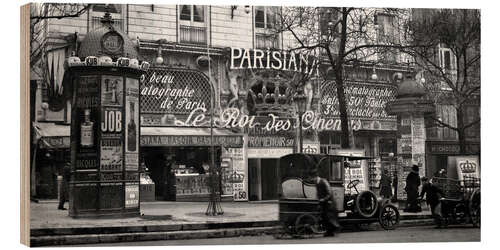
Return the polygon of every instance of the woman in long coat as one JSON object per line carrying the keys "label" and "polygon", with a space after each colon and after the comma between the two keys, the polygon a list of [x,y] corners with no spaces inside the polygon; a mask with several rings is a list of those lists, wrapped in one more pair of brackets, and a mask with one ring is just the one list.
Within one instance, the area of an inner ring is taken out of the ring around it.
{"label": "woman in long coat", "polygon": [[408,212],[420,212],[421,210],[418,203],[418,189],[421,183],[420,180],[419,171],[418,173],[419,166],[417,165],[413,165],[411,171],[408,175],[406,179],[406,185],[405,190],[407,194],[407,206],[405,210],[403,211]]}

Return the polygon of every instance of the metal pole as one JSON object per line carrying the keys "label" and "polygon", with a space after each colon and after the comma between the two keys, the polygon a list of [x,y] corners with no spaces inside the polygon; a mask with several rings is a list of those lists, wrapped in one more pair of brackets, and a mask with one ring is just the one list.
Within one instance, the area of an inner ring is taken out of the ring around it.
{"label": "metal pole", "polygon": [[299,112],[299,153],[303,153],[303,143],[302,126],[302,113]]}

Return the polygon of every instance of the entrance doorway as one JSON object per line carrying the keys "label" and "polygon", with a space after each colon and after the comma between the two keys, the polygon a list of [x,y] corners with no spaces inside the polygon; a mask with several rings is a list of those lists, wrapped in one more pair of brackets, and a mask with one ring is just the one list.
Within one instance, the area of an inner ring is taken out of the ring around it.
{"label": "entrance doorway", "polygon": [[278,169],[278,165],[279,159],[262,159],[261,162],[262,189],[262,200],[273,200],[278,199],[278,175],[277,173]]}

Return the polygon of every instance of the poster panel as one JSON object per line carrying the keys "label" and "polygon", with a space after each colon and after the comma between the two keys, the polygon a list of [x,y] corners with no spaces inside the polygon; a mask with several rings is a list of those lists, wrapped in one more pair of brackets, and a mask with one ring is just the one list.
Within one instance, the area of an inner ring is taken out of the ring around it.
{"label": "poster panel", "polygon": [[461,157],[457,157],[456,160],[456,167],[458,178],[460,181],[464,181],[464,179],[471,178],[480,178],[480,167],[479,163],[478,158],[477,156],[465,156]]}
{"label": "poster panel", "polygon": [[122,134],[123,126],[122,122],[123,120],[121,108],[117,107],[102,107],[101,116],[101,122],[100,126],[101,130],[101,140],[100,147],[101,151],[100,160],[100,167],[101,171],[122,171],[123,167],[122,140]]}
{"label": "poster panel", "polygon": [[[366,160],[357,160],[353,161],[349,161],[350,167],[345,169],[345,175],[344,184],[347,191],[347,186],[351,181],[356,179],[360,181],[356,188],[360,191],[364,190],[368,190],[367,181],[368,183],[367,168],[368,168]],[[359,150],[353,149],[355,150],[343,149],[337,149],[333,150],[333,154],[339,155],[350,156],[360,156],[360,157],[365,155],[364,150]]]}
{"label": "poster panel", "polygon": [[245,165],[244,151],[243,148],[227,148],[226,154],[229,159],[230,157],[232,164],[232,172],[230,176],[229,180],[232,184],[233,200],[236,201],[248,201],[248,176],[247,169]]}
{"label": "poster panel", "polygon": [[222,157],[221,160],[221,169],[222,175],[221,179],[222,191],[222,195],[227,195],[231,196],[233,195],[233,191],[232,184],[233,176],[232,159],[229,157]]}
{"label": "poster panel", "polygon": [[139,81],[136,79],[127,78],[125,101],[125,110],[126,116],[125,126],[126,124],[125,133],[125,170],[138,170],[139,164],[139,127]]}
{"label": "poster panel", "polygon": [[126,183],[125,188],[125,208],[137,208],[139,205],[139,184],[136,184]]}
{"label": "poster panel", "polygon": [[123,78],[120,76],[103,76],[101,84],[101,105],[106,106],[110,106],[121,107],[123,104]]}
{"label": "poster panel", "polygon": [[118,138],[103,138],[101,141],[100,167],[101,171],[122,171],[122,141]]}
{"label": "poster panel", "polygon": [[99,118],[98,114],[99,108],[99,93],[98,76],[88,76],[84,77],[80,77],[78,83],[75,83],[76,87],[76,92],[77,98],[75,106],[76,112],[76,116],[74,120],[73,129],[76,129],[77,138],[70,138],[76,141],[76,159],[75,166],[76,170],[97,170],[98,166],[98,162],[97,158],[98,154],[98,147],[97,143],[98,139],[98,130]]}

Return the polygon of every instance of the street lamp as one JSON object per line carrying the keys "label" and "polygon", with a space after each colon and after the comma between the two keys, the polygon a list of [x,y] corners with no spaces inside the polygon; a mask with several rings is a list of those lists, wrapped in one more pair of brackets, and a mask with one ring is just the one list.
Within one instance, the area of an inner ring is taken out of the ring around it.
{"label": "street lamp", "polygon": [[301,92],[295,95],[293,99],[296,104],[297,104],[299,120],[299,152],[302,153],[303,151],[303,145],[302,126],[302,116],[305,112],[306,111],[306,107],[307,97],[303,94],[305,93]]}

